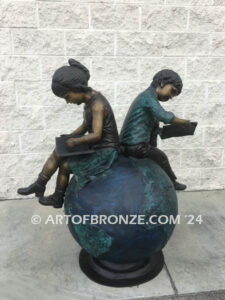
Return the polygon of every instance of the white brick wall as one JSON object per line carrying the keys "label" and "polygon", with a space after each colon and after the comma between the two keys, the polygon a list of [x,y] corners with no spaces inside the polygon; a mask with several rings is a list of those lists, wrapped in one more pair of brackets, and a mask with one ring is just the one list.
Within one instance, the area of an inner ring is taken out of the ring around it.
{"label": "white brick wall", "polygon": [[[14,0],[1,0],[0,33],[0,141],[0,198],[17,198],[16,189],[21,186],[30,184],[36,177],[42,165],[54,146],[54,137],[59,134],[68,133],[79,125],[82,119],[82,109],[72,105],[66,105],[63,100],[54,96],[51,91],[51,77],[55,69],[66,63],[69,56],[78,59],[90,69],[91,75],[90,85],[104,93],[112,104],[118,124],[119,129],[130,104],[137,94],[148,86],[154,74],[162,68],[171,68],[180,73],[184,81],[184,92],[177,98],[164,106],[168,109],[175,112],[177,116],[200,122],[194,137],[176,138],[165,141],[159,141],[159,147],[165,150],[180,181],[187,183],[190,190],[225,188],[225,30],[225,0],[60,0],[56,1]],[[51,189],[55,183],[53,179],[50,184]]]}

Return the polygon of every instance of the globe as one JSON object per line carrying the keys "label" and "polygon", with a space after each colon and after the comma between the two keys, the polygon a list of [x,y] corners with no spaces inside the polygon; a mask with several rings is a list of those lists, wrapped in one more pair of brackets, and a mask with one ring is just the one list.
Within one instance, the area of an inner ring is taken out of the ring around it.
{"label": "globe", "polygon": [[[175,220],[178,210],[176,193],[173,184],[162,168],[156,163],[149,159],[136,159],[119,155],[119,159],[109,171],[99,176],[87,184],[83,189],[78,192],[76,190],[76,183],[74,177],[70,182],[67,191],[65,201],[65,213],[70,216],[68,225],[71,233],[74,238],[84,250],[83,256],[83,266],[91,263],[85,263],[85,254],[88,262],[87,255],[91,256],[92,263],[100,262],[101,266],[106,268],[108,273],[110,268],[118,273],[118,266],[132,273],[137,272],[137,265],[141,263],[146,266],[147,262],[151,258],[160,253],[167,243],[173,232],[175,225],[171,220]],[[156,256],[152,261],[160,260],[162,269],[162,257]],[[105,275],[100,272],[99,277]],[[127,280],[125,285],[130,285]],[[83,270],[90,277],[87,271]],[[91,216],[96,216],[92,219],[91,220]]]}

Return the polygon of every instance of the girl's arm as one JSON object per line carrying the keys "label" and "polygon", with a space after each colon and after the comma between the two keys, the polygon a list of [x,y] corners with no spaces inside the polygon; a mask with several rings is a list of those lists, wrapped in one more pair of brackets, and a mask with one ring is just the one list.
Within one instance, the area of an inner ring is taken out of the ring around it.
{"label": "girl's arm", "polygon": [[75,130],[70,134],[73,135],[82,135],[86,133],[87,132],[87,128],[85,124],[85,122],[83,122],[82,125],[81,125]]}
{"label": "girl's arm", "polygon": [[97,102],[93,104],[92,109],[92,126],[93,132],[78,138],[71,138],[67,140],[67,146],[70,148],[80,144],[94,144],[100,140],[102,135],[103,122],[104,114],[104,107],[102,103],[98,102]]}

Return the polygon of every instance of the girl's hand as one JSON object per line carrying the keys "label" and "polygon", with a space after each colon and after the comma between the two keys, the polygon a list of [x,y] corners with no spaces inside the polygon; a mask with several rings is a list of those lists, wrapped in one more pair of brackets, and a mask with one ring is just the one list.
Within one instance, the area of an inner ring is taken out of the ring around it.
{"label": "girl's hand", "polygon": [[66,143],[66,144],[68,148],[72,148],[76,145],[75,140],[74,138],[71,138],[67,140]]}

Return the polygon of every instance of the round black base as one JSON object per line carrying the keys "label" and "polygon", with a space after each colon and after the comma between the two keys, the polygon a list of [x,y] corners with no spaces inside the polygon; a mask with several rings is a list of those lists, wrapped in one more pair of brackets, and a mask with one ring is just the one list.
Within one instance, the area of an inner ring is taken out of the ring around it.
{"label": "round black base", "polygon": [[79,262],[81,270],[92,280],[100,284],[115,287],[125,287],[137,285],[148,281],[152,279],[158,275],[161,271],[163,267],[164,263],[164,257],[162,251],[157,252],[149,258],[145,260],[133,263],[125,264],[117,264],[113,263],[103,260],[99,260],[93,257],[89,254],[83,249],[82,249],[79,256]]}

